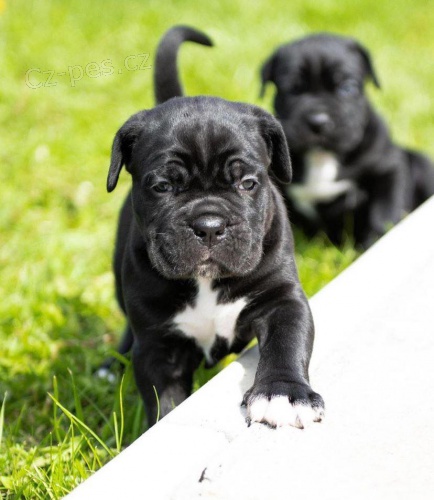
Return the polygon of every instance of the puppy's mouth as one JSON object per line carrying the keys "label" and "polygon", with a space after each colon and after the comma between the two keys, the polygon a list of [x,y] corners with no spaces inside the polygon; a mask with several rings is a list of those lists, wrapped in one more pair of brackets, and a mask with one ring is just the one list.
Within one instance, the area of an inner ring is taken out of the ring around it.
{"label": "puppy's mouth", "polygon": [[282,120],[282,125],[286,135],[289,139],[292,146],[294,148],[299,152],[307,151],[311,149],[317,148],[331,151],[335,151],[337,146],[337,141],[334,133],[334,128],[330,127],[328,131],[313,131],[306,127],[293,122],[292,120]]}
{"label": "puppy's mouth", "polygon": [[365,130],[366,120],[363,112],[359,112],[349,110],[345,111],[341,111],[334,113],[328,113],[296,112],[290,116],[281,116],[279,117],[291,150],[299,154],[305,154],[309,149],[319,148],[330,151],[339,155],[343,155],[352,150],[361,142]]}
{"label": "puppy's mouth", "polygon": [[169,279],[187,279],[201,277],[213,278],[213,279],[244,275],[251,271],[258,263],[262,254],[261,238],[252,238],[252,231],[238,231],[236,236],[229,233],[223,240],[211,246],[206,245],[199,241],[187,231],[164,233],[150,239],[148,253],[154,268]]}
{"label": "puppy's mouth", "polygon": [[199,265],[206,265],[212,263],[211,249],[207,248],[203,248],[202,253],[199,259]]}
{"label": "puppy's mouth", "polygon": [[196,269],[194,273],[195,277],[199,278],[200,277],[211,279],[216,279],[222,277],[222,270],[220,266],[210,258],[208,258],[197,265]]}

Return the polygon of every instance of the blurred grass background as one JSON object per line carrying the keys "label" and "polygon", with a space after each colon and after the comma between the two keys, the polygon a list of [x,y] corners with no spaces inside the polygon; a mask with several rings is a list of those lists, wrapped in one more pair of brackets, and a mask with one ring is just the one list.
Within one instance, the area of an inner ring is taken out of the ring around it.
{"label": "blurred grass background", "polygon": [[[216,42],[213,49],[187,44],[179,57],[181,72],[187,95],[207,94],[254,103],[271,110],[271,87],[264,101],[259,101],[259,66],[277,45],[315,31],[331,31],[356,37],[370,49],[383,90],[368,89],[374,103],[387,120],[397,141],[434,155],[434,104],[433,100],[434,4],[429,0],[361,0],[357,2],[330,0],[260,0],[255,2],[229,0],[207,3],[188,0],[118,2],[113,0],[44,0],[0,0],[0,202],[0,405],[0,493],[6,498],[59,498],[144,431],[142,409],[129,368],[123,384],[112,386],[91,376],[94,368],[115,346],[124,323],[114,299],[111,258],[117,214],[130,180],[124,171],[118,189],[109,196],[104,189],[111,145],[115,132],[130,115],[140,109],[153,106],[152,69],[126,70],[126,57],[131,68],[144,59],[138,55],[149,53],[152,66],[157,42],[165,30],[177,23],[189,24],[206,32]],[[320,238],[309,242],[297,234],[297,257],[301,278],[308,295],[312,295],[357,257],[350,245],[339,251]],[[113,68],[113,73],[91,78],[85,72],[87,64],[90,74],[102,73],[103,63]],[[202,369],[197,375],[196,388],[210,375]],[[79,77],[81,68],[84,77],[72,83],[68,71]],[[125,430],[120,430],[121,414]]]}

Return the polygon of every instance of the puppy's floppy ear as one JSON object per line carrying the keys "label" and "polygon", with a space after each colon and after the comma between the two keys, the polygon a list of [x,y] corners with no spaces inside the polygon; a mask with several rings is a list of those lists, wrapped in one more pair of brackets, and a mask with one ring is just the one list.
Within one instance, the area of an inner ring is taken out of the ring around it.
{"label": "puppy's floppy ear", "polygon": [[111,160],[107,180],[107,191],[110,192],[114,190],[117,184],[120,172],[123,165],[128,165],[130,161],[132,149],[142,127],[142,122],[140,118],[142,119],[144,111],[131,117],[118,131],[115,136],[112,147]]}
{"label": "puppy's floppy ear", "polygon": [[262,100],[265,94],[266,83],[270,81],[274,82],[274,74],[275,58],[275,54],[272,54],[265,62],[261,68],[260,75],[261,73],[261,87],[259,96]]}
{"label": "puppy's floppy ear", "polygon": [[380,84],[378,78],[374,69],[370,54],[368,50],[355,40],[352,40],[352,48],[358,52],[362,59],[365,67],[366,75],[370,77],[376,87],[380,89]]}
{"label": "puppy's floppy ear", "polygon": [[283,129],[278,120],[264,110],[257,108],[257,112],[260,116],[260,120],[262,135],[266,142],[271,160],[270,170],[279,181],[283,183],[290,183],[292,179],[292,168],[287,141]]}

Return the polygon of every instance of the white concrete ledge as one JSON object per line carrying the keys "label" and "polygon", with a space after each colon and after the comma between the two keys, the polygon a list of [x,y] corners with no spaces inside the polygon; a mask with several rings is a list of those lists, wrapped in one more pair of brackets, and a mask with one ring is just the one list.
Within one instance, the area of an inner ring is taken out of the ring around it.
{"label": "white concrete ledge", "polygon": [[324,396],[326,404],[326,420],[303,431],[293,428],[273,430],[259,424],[247,428],[240,404],[244,392],[252,384],[258,357],[256,347],[243,355],[118,456],[70,494],[70,499],[194,499],[198,498],[258,500],[298,498],[345,499],[432,499],[434,491],[434,197],[396,227],[311,300],[317,334],[311,366],[312,387]]}

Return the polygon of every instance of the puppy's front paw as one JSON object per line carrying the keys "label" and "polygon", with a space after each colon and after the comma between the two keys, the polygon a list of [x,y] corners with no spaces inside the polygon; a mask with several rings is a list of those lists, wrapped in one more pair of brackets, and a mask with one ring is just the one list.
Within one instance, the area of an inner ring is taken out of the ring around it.
{"label": "puppy's front paw", "polygon": [[324,402],[321,396],[313,391],[309,385],[291,382],[275,382],[266,384],[255,384],[244,396],[243,403],[247,408],[247,420],[249,423],[254,422],[260,422],[265,423],[273,427],[280,427],[290,425],[302,429],[312,422],[320,422],[324,417]]}

